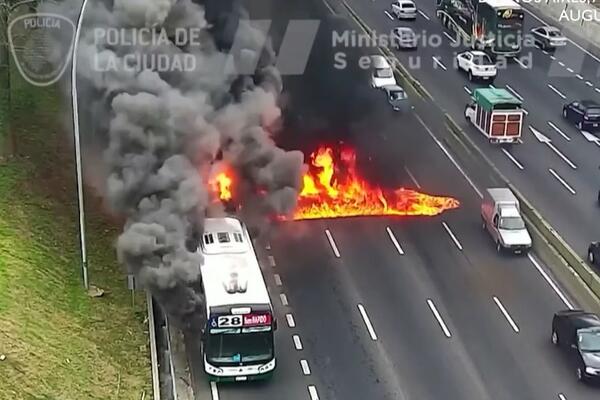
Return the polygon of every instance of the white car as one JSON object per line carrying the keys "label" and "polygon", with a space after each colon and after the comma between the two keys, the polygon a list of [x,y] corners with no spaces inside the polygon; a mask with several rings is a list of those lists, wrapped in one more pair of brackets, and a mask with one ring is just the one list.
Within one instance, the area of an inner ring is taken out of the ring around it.
{"label": "white car", "polygon": [[371,58],[371,86],[374,88],[381,88],[385,86],[392,85],[397,85],[396,79],[395,79],[392,68],[384,56],[378,55],[372,55]]}
{"label": "white car", "polygon": [[486,53],[481,51],[467,51],[457,55],[457,65],[459,69],[464,71],[468,74],[470,82],[476,79],[484,79],[493,82],[497,75],[497,69],[496,65]]}
{"label": "white car", "polygon": [[567,39],[561,32],[558,28],[551,26],[541,26],[532,29],[531,32],[534,38],[534,42],[539,45],[542,49],[546,50],[552,50],[558,47],[563,47],[567,45]]}
{"label": "white car", "polygon": [[417,9],[415,4],[413,0],[396,0],[392,5],[392,13],[399,19],[409,19],[414,20],[417,16]]}

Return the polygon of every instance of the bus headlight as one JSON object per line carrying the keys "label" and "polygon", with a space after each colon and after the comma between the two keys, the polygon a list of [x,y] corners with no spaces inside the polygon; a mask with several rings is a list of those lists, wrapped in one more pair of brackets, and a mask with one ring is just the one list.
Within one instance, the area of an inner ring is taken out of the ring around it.
{"label": "bus headlight", "polygon": [[258,368],[258,372],[260,373],[267,372],[274,369],[275,368],[275,364],[276,362],[274,358],[273,360],[272,360],[266,364],[263,365]]}

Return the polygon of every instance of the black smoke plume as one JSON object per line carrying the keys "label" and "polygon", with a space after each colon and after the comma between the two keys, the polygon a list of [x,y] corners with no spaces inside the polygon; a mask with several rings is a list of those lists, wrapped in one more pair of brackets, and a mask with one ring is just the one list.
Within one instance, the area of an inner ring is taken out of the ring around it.
{"label": "black smoke plume", "polygon": [[[204,305],[199,293],[201,257],[197,250],[205,216],[222,212],[215,205],[215,195],[209,190],[208,179],[218,163],[226,163],[236,171],[236,191],[244,219],[259,229],[272,214],[287,214],[293,211],[300,186],[303,167],[303,153],[279,149],[271,137],[281,115],[277,101],[282,89],[281,77],[275,66],[275,53],[260,31],[254,28],[240,2],[233,0],[90,0],[84,16],[78,52],[78,83],[81,130],[85,151],[88,182],[101,191],[113,211],[126,217],[126,223],[116,245],[118,260],[148,288],[174,322],[185,330],[199,325]],[[152,55],[166,55],[169,60],[193,59],[196,67],[192,70],[161,69],[152,64]],[[82,0],[67,0],[46,10],[70,16],[75,21]],[[144,45],[138,41],[162,30],[169,41]],[[132,55],[148,57],[141,62],[145,68],[130,70]],[[186,41],[181,40],[182,29],[201,33]],[[101,34],[101,30],[118,32],[118,43]]]}

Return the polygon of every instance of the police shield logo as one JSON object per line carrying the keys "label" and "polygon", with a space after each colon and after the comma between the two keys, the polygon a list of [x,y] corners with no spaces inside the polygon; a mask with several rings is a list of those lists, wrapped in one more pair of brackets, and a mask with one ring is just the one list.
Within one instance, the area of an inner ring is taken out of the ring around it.
{"label": "police shield logo", "polygon": [[8,31],[9,44],[16,65],[23,78],[35,86],[48,86],[58,81],[65,71],[70,61],[72,52],[75,33],[75,26],[71,20],[61,15],[48,13],[24,14],[11,21]]}

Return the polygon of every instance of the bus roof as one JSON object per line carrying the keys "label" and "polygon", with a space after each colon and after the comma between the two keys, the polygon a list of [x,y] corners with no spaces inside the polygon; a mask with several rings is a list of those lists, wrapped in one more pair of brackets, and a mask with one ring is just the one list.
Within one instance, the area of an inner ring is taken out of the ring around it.
{"label": "bus roof", "polygon": [[513,104],[519,106],[523,103],[507,90],[502,88],[478,88],[474,90],[473,97],[477,103],[487,109],[491,109],[495,106],[501,104]]}
{"label": "bus roof", "polygon": [[230,217],[223,218],[206,218],[200,250],[204,259],[201,268],[201,272],[207,308],[209,312],[211,307],[247,304],[271,304],[267,289],[249,233],[245,227],[238,219]]}
{"label": "bus roof", "polygon": [[485,3],[494,8],[507,8],[516,9],[520,10],[522,8],[519,3],[518,3],[513,0],[479,0],[479,2],[481,2]]}

